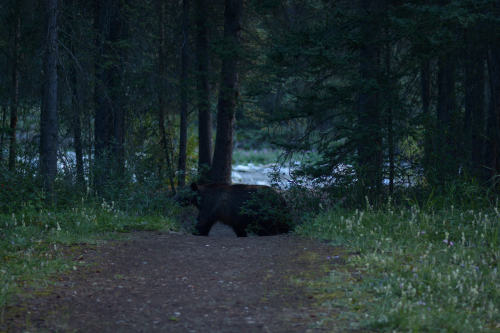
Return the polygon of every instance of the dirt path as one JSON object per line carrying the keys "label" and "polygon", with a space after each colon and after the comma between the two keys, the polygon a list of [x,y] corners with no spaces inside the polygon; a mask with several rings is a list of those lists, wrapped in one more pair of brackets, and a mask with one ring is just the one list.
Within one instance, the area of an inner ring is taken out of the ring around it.
{"label": "dirt path", "polygon": [[85,246],[72,255],[74,259],[88,264],[60,278],[56,285],[32,298],[23,297],[18,299],[16,306],[7,309],[0,331],[59,332],[73,331],[90,332],[311,332],[332,331],[335,327],[315,327],[318,313],[322,311],[306,291],[292,283],[292,279],[313,275],[319,277],[327,273],[332,264],[326,257],[334,255],[337,249],[318,242],[286,236],[235,238],[230,230],[216,230],[208,237],[199,237],[183,234],[148,232],[133,233],[129,240],[109,242],[98,246]]}

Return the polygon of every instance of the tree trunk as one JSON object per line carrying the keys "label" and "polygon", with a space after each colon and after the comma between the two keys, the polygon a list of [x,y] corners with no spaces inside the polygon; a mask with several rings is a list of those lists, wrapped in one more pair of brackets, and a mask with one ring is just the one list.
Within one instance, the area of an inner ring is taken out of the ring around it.
{"label": "tree trunk", "polygon": [[[76,64],[72,64],[71,70],[72,90],[72,119],[73,141],[74,148],[75,152],[76,164],[76,182],[77,186],[81,189],[85,189],[85,180],[84,176],[83,155],[82,149],[81,130],[81,110],[78,86],[77,71]],[[74,53],[74,48],[72,47],[73,55]]]}
{"label": "tree trunk", "polygon": [[483,162],[483,157],[484,145],[483,134],[485,130],[485,104],[484,95],[485,79],[484,75],[485,65],[484,51],[475,44],[470,31],[468,34],[466,44],[465,71],[465,96],[464,145],[466,156],[465,160],[472,175],[480,178],[485,178]]}
{"label": "tree trunk", "polygon": [[392,84],[391,55],[391,45],[389,42],[386,46],[385,62],[386,72],[387,81],[389,82],[388,87],[390,91],[389,93],[391,97],[387,106],[387,136],[389,164],[389,193],[392,198],[394,191],[395,163],[395,154],[394,131],[393,127],[394,123],[393,107],[392,105],[394,100],[393,98],[394,94],[396,94],[394,86]]}
{"label": "tree trunk", "polygon": [[168,179],[170,184],[171,191],[175,194],[175,187],[173,163],[172,162],[171,145],[169,145],[169,141],[166,134],[165,123],[165,118],[167,106],[164,94],[165,94],[166,87],[165,82],[167,73],[166,68],[165,59],[167,55],[166,52],[165,11],[165,5],[163,0],[157,0],[157,8],[159,16],[159,33],[160,37],[158,62],[160,79],[158,85],[159,89],[158,96],[159,100],[158,115],[158,125],[161,149],[163,152],[167,170],[166,170]]}
{"label": "tree trunk", "polygon": [[195,0],[196,10],[196,28],[197,26],[196,40],[197,76],[196,74],[198,101],[197,99],[198,109],[198,115],[199,153],[198,170],[200,181],[203,182],[207,181],[208,173],[212,163],[212,118],[210,110],[209,93],[208,68],[209,64],[208,47],[207,4],[206,0]]}
{"label": "tree trunk", "polygon": [[489,173],[490,179],[495,182],[498,181],[494,178],[500,173],[500,166],[499,155],[500,151],[499,146],[500,111],[500,47],[495,45],[490,48],[488,55],[488,69],[490,84],[490,104],[488,122],[488,138],[489,144],[487,148],[488,153],[487,156],[487,166],[490,172]]}
{"label": "tree trunk", "polygon": [[94,178],[96,190],[100,193],[108,178],[107,169],[108,156],[110,152],[111,144],[112,118],[111,102],[108,89],[109,83],[109,71],[103,66],[107,55],[106,53],[108,41],[108,20],[111,10],[112,0],[105,1],[95,0],[94,5],[95,16],[94,19],[94,25],[96,36],[95,74],[94,97],[95,116],[94,121],[94,143],[95,147],[94,170]]}
{"label": "tree trunk", "polygon": [[188,96],[187,92],[188,88],[187,79],[188,81],[188,67],[189,57],[188,53],[189,35],[189,0],[183,0],[182,24],[183,38],[181,52],[181,67],[180,90],[180,128],[179,149],[178,172],[178,183],[179,187],[183,187],[185,184],[186,175],[187,143],[187,114],[188,102],[187,100]]}
{"label": "tree trunk", "polygon": [[363,41],[360,51],[360,75],[363,82],[363,86],[359,95],[358,106],[358,174],[360,183],[363,188],[363,192],[368,194],[369,197],[376,200],[381,192],[382,176],[382,137],[381,132],[378,78],[380,70],[380,46],[376,44],[377,35],[379,32],[377,27],[368,20],[370,16],[379,14],[382,8],[381,1],[373,0],[361,0],[361,13],[367,19],[361,28]]}
{"label": "tree trunk", "polygon": [[123,177],[125,169],[125,126],[126,106],[127,106],[125,90],[123,86],[124,79],[123,78],[124,72],[123,68],[127,62],[127,49],[119,43],[128,38],[128,25],[125,19],[123,1],[119,0],[114,3],[113,10],[115,14],[110,21],[109,41],[111,42],[113,50],[109,50],[109,54],[113,54],[115,62],[110,69],[109,77],[110,77],[109,93],[111,97],[111,108],[113,120],[111,138],[111,159],[114,170],[114,179],[120,181]]}
{"label": "tree trunk", "polygon": [[4,155],[4,142],[5,138],[6,122],[6,113],[7,109],[5,105],[2,105],[1,110],[2,108],[2,128],[0,135],[0,163],[4,162],[3,161]]}
{"label": "tree trunk", "polygon": [[431,177],[435,173],[432,161],[435,154],[432,143],[433,135],[433,129],[434,129],[430,111],[431,95],[431,67],[430,60],[428,58],[422,62],[421,69],[421,88],[422,110],[425,134],[424,135],[424,155],[423,166],[425,174],[427,178]]}
{"label": "tree trunk", "polygon": [[124,142],[125,128],[124,122],[125,118],[123,96],[121,89],[121,77],[122,69],[118,64],[122,59],[123,53],[122,46],[117,44],[124,35],[125,27],[119,0],[112,0],[102,1],[95,0],[95,26],[97,34],[96,40],[97,52],[95,60],[95,75],[96,79],[94,95],[95,101],[95,179],[96,189],[100,192],[105,184],[110,181],[112,177],[119,181],[124,171]]}
{"label": "tree trunk", "polygon": [[58,27],[57,23],[58,7],[58,0],[47,0],[47,21],[45,67],[44,99],[41,116],[40,156],[41,171],[44,187],[49,197],[53,196],[53,184],[57,171],[58,122],[57,104],[58,82],[57,70],[58,50]]}
{"label": "tree trunk", "polygon": [[210,176],[211,182],[231,184],[233,140],[233,125],[235,117],[235,111],[238,94],[238,74],[237,67],[239,56],[242,7],[243,5],[242,0],[225,0],[224,27],[224,53],[222,57],[222,62],[217,115],[217,129],[214,156]]}
{"label": "tree trunk", "polygon": [[438,162],[436,160],[437,170],[436,178],[437,184],[442,185],[447,181],[454,179],[457,174],[457,168],[456,135],[458,134],[453,132],[454,127],[452,122],[452,118],[455,112],[455,65],[451,53],[440,57],[438,63],[438,90],[437,113],[437,125],[436,142],[440,145],[436,147],[437,153]]}
{"label": "tree trunk", "polygon": [[12,172],[15,170],[17,151],[16,153],[17,147],[16,136],[18,117],[19,93],[19,85],[20,73],[19,69],[21,26],[21,20],[19,4],[16,4],[15,13],[14,42],[12,72],[12,91],[10,113],[10,128],[9,135],[10,133],[9,151],[8,170]]}
{"label": "tree trunk", "polygon": [[[74,58],[71,64],[70,69],[72,96],[71,100],[72,110],[72,121],[73,143],[75,152],[76,172],[76,186],[81,190],[85,190],[85,183],[83,159],[82,138],[81,101],[78,73],[75,44],[75,41],[78,37],[76,32],[78,21],[74,19],[71,19],[69,29],[71,33],[70,49]],[[68,8],[74,8],[75,3],[68,2],[67,5],[74,5]]]}

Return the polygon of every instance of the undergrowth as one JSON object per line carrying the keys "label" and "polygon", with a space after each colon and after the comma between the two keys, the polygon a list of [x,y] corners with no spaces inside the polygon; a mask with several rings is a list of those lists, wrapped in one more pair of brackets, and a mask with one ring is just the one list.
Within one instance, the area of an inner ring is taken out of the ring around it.
{"label": "undergrowth", "polygon": [[321,286],[320,293],[337,295],[323,302],[323,306],[346,308],[350,310],[343,315],[350,328],[365,328],[386,331],[439,331],[462,332],[495,331],[500,329],[500,275],[498,271],[500,256],[500,213],[498,207],[469,210],[459,209],[452,206],[446,209],[410,207],[399,209],[389,205],[384,208],[375,209],[369,206],[362,210],[344,210],[339,208],[325,212],[298,227],[297,232],[302,235],[325,239],[347,248],[355,255],[346,256],[347,264],[345,270],[339,269],[333,270],[327,279],[317,283],[310,281],[310,287]]}
{"label": "undergrowth", "polygon": [[[141,216],[126,213],[117,209],[114,204],[103,201],[100,205],[88,204],[76,205],[79,207],[52,210],[38,209],[31,207],[26,207],[18,212],[9,214],[0,214],[0,313],[13,295],[22,291],[22,287],[29,286],[35,287],[46,285],[50,276],[56,273],[70,269],[74,269],[74,265],[62,256],[61,248],[72,244],[91,243],[101,240],[117,237],[117,232],[126,232],[138,230],[168,230],[177,229],[174,219],[169,216],[154,215],[150,216]],[[178,209],[172,204],[172,212]]]}

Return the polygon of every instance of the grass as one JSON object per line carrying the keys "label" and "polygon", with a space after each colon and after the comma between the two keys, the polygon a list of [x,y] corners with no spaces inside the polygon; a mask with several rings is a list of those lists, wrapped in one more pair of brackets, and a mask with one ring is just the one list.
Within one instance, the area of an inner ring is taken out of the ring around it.
{"label": "grass", "polygon": [[307,282],[313,292],[325,295],[336,295],[322,300],[323,306],[350,309],[341,317],[348,328],[363,328],[384,331],[438,331],[459,332],[500,331],[500,276],[498,271],[500,256],[500,213],[498,207],[480,210],[461,210],[451,206],[447,209],[435,210],[415,207],[398,209],[389,206],[383,209],[367,208],[363,210],[348,211],[339,209],[326,212],[299,227],[297,232],[303,235],[330,240],[333,244],[345,246],[354,255],[346,256],[347,264],[346,269],[334,269],[326,279]]}
{"label": "grass", "polygon": [[55,211],[39,210],[27,208],[18,213],[9,215],[4,214],[0,215],[0,314],[12,296],[22,291],[22,288],[27,286],[34,287],[47,285],[51,276],[57,273],[74,268],[74,264],[62,256],[61,248],[67,245],[85,243],[94,243],[100,240],[115,238],[118,236],[117,232],[126,232],[136,230],[149,230],[176,229],[176,225],[172,218],[159,216],[132,216],[118,210],[111,204],[104,202],[100,206],[90,205],[82,205],[76,208]]}

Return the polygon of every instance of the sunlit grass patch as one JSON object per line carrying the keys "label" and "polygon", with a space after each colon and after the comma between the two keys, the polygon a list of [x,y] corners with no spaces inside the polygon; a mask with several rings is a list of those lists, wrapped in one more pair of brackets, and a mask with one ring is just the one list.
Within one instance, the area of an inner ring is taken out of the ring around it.
{"label": "sunlit grass patch", "polygon": [[300,234],[332,240],[333,244],[346,246],[361,254],[347,257],[348,267],[359,272],[362,277],[359,281],[345,278],[340,280],[333,271],[330,278],[330,294],[342,289],[345,296],[325,301],[335,305],[348,307],[356,316],[356,320],[361,326],[387,330],[407,330],[424,331],[428,330],[467,331],[486,331],[500,329],[500,280],[498,270],[500,254],[499,240],[500,216],[498,209],[483,211],[462,211],[451,207],[447,210],[435,211],[422,210],[416,207],[398,210],[390,207],[381,210],[330,211],[299,227]]}

